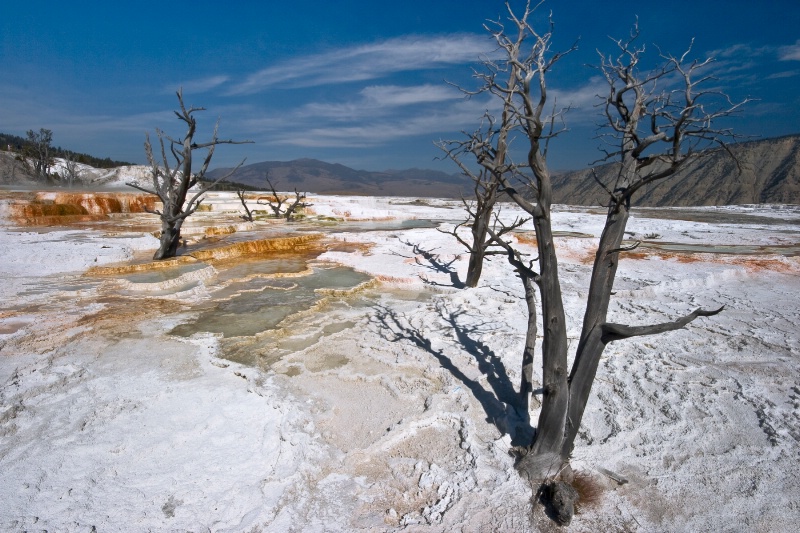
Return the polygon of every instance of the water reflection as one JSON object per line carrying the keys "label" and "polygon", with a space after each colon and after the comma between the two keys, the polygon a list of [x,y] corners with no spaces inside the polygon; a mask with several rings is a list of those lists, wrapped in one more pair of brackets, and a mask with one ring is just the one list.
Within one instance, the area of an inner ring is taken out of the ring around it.
{"label": "water reflection", "polygon": [[201,262],[195,263],[187,263],[179,265],[173,267],[135,272],[121,276],[120,278],[128,281],[133,284],[143,284],[162,283],[176,279],[185,274],[206,268],[209,266]]}
{"label": "water reflection", "polygon": [[409,229],[434,228],[439,226],[441,222],[427,219],[417,219],[399,220],[394,219],[390,220],[343,221],[327,223],[317,222],[313,224],[297,226],[297,231],[319,231],[327,233],[338,232],[357,233],[375,231],[397,231]]}
{"label": "water reflection", "polygon": [[[720,254],[743,255],[782,255],[788,257],[800,255],[800,244],[784,245],[716,245],[685,243],[676,243],[662,242],[642,241],[640,247],[664,251],[683,253],[701,253]],[[631,241],[625,245],[633,244]]]}
{"label": "water reflection", "polygon": [[214,307],[203,312],[194,320],[173,329],[170,334],[187,337],[199,332],[207,332],[221,334],[224,338],[233,337],[254,336],[262,332],[275,328],[288,317],[310,308],[326,295],[321,289],[350,289],[370,280],[369,276],[346,267],[326,267],[316,266],[310,275],[299,278],[257,279],[241,282],[235,282],[213,295],[216,301]]}

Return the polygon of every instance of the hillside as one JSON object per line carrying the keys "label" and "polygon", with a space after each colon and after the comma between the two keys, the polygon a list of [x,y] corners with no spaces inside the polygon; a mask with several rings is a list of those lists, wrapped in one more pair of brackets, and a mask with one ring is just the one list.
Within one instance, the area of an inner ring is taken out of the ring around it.
{"label": "hillside", "polygon": [[[452,175],[437,171],[422,169],[376,172],[353,169],[340,164],[333,164],[313,159],[300,159],[286,162],[272,161],[257,163],[241,167],[228,180],[260,189],[267,188],[265,178],[267,174],[277,190],[291,190],[296,188],[300,191],[317,193],[386,196],[460,197],[468,187],[466,180],[458,175]],[[214,179],[230,171],[230,169],[216,169],[208,173],[209,178]]]}
{"label": "hillside", "polygon": [[[783,137],[754,141],[733,145],[731,150],[739,162],[740,172],[734,160],[723,150],[717,150],[691,164],[677,176],[662,183],[644,188],[634,199],[634,205],[641,206],[663,207],[727,205],[770,203],[775,204],[800,203],[800,134]],[[601,205],[604,201],[604,194],[587,169],[564,173],[554,177],[554,202],[575,205]],[[610,163],[596,168],[598,175],[603,182],[609,182],[617,167]]]}
{"label": "hillside", "polygon": [[[800,134],[732,145],[732,150],[739,162],[739,166],[724,150],[717,150],[691,164],[678,175],[665,182],[643,189],[634,199],[634,205],[650,207],[758,204],[800,204]],[[286,162],[276,161],[261,162],[239,168],[227,181],[262,190],[267,188],[265,176],[269,176],[276,189],[283,191],[297,190],[311,193],[374,196],[400,196],[458,198],[471,192],[470,181],[461,175],[423,169],[394,170],[379,172],[360,170],[312,159],[300,159]],[[553,179],[554,203],[576,205],[601,205],[605,200],[603,191],[592,178],[589,169],[556,174]],[[123,166],[104,170],[80,164],[79,186],[95,189],[127,189],[125,184],[133,180],[148,186],[150,170],[145,166]],[[0,151],[0,184],[19,184],[32,187],[39,185],[14,153]],[[617,168],[611,164],[597,167],[598,175],[607,183]],[[231,170],[220,168],[208,172],[208,178],[215,179]],[[53,172],[63,173],[64,160],[54,159]]]}
{"label": "hillside", "polygon": [[[128,165],[109,168],[98,168],[85,164],[78,163],[76,180],[73,188],[96,190],[132,190],[126,184],[130,182],[134,182],[146,187],[151,186],[151,170],[149,166],[137,165]],[[17,158],[17,154],[12,152],[0,151],[0,185],[11,186],[19,186],[30,189],[59,187],[59,183],[44,183],[36,178],[32,170]],[[64,159],[54,158],[52,163],[51,172],[55,175],[66,175],[66,163]]]}
{"label": "hillside", "polygon": [[[762,203],[800,203],[800,134],[735,144],[732,150],[739,162],[740,172],[735,161],[724,150],[717,150],[691,164],[677,176],[666,182],[644,189],[635,199],[635,206],[682,206],[727,205]],[[231,177],[231,181],[262,189],[266,187],[265,177],[267,173],[278,190],[299,190],[318,193],[387,196],[458,197],[471,191],[467,179],[457,174],[415,169],[400,171],[370,172],[312,159],[300,159],[286,162],[272,161],[252,164],[241,168]],[[589,169],[560,173],[554,177],[554,199],[556,203],[579,205],[600,205],[604,200],[602,191],[592,178]],[[608,164],[596,168],[601,179],[610,179],[616,166]],[[231,169],[218,169],[208,174],[214,179]]]}
{"label": "hillside", "polygon": [[[111,168],[121,166],[131,165],[131,163],[122,161],[115,161],[108,157],[102,158],[84,153],[76,152],[57,146],[51,146],[50,151],[52,157],[61,158],[68,158],[81,164],[89,165],[95,168]],[[34,149],[27,138],[7,133],[0,133],[0,150],[10,152],[13,150],[19,153],[29,153]]]}

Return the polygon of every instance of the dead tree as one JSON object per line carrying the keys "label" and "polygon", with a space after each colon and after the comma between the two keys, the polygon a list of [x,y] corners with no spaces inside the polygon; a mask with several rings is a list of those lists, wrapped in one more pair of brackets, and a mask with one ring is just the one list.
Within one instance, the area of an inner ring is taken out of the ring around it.
{"label": "dead tree", "polygon": [[64,157],[64,173],[61,179],[66,182],[67,186],[71,188],[76,181],[80,181],[82,173],[80,165],[75,158],[75,154],[71,152],[67,152]]}
{"label": "dead tree", "polygon": [[242,219],[249,222],[253,222],[254,218],[254,214],[249,208],[246,202],[245,195],[245,191],[242,189],[237,189],[236,193],[242,205],[245,210],[245,215],[241,215]]}
{"label": "dead tree", "polygon": [[[609,84],[609,92],[603,102],[612,149],[606,149],[607,159],[619,161],[620,171],[614,183],[602,184],[608,196],[607,217],[597,250],[589,288],[583,325],[572,368],[568,367],[567,327],[551,223],[552,183],[547,164],[548,142],[562,131],[553,126],[561,119],[562,111],[547,112],[547,74],[564,53],[551,53],[552,20],[547,33],[536,33],[530,21],[534,8],[528,3],[521,17],[517,17],[507,3],[511,33],[499,22],[492,32],[505,57],[501,62],[489,63],[485,79],[490,92],[503,100],[503,116],[495,131],[512,130],[526,141],[526,161],[517,164],[511,161],[499,135],[473,135],[463,144],[478,163],[498,180],[500,192],[507,194],[531,218],[536,235],[538,258],[527,262],[512,243],[490,227],[487,231],[495,244],[500,245],[522,281],[528,308],[528,327],[523,355],[523,387],[529,386],[538,307],[542,313],[542,404],[533,440],[521,449],[518,469],[535,487],[558,473],[569,459],[602,354],[607,343],[626,338],[654,334],[682,328],[697,317],[714,315],[722,310],[698,309],[674,321],[644,326],[631,326],[607,322],[607,314],[619,258],[627,249],[622,242],[633,196],[641,187],[673,177],[686,163],[714,144],[722,145],[731,132],[713,127],[716,120],[734,113],[739,106],[718,93],[700,88],[710,77],[694,78],[708,62],[687,61],[688,52],[680,57],[661,55],[662,65],[653,72],[642,73],[638,67],[644,49],[634,47],[639,32],[636,28],[629,40],[616,42],[619,56],[603,59],[600,68]],[[498,72],[508,73],[507,81],[498,79]]]}
{"label": "dead tree", "polygon": [[[511,227],[500,227],[492,222],[499,191],[501,186],[500,176],[509,160],[509,137],[517,126],[512,115],[517,84],[516,71],[508,67],[512,63],[503,63],[487,60],[484,64],[485,72],[475,72],[475,77],[482,82],[478,91],[471,91],[458,87],[469,97],[486,92],[502,100],[502,110],[499,122],[488,110],[485,115],[486,129],[480,127],[463,141],[441,141],[436,143],[474,184],[474,199],[472,203],[464,202],[468,218],[451,232],[470,253],[466,282],[466,287],[475,287],[479,281],[486,256],[496,253],[492,248],[494,241],[489,235],[490,225],[498,236],[524,224],[526,220],[519,220]],[[479,170],[475,171],[463,162],[465,154],[476,155]],[[458,229],[465,225],[470,227],[471,242],[464,241],[458,234]],[[515,44],[516,50],[512,52],[519,56],[525,36],[520,33]],[[505,85],[497,79],[505,75]],[[488,31],[492,31],[488,26],[483,25]]]}
{"label": "dead tree", "polygon": [[[501,236],[523,225],[528,219],[518,219],[510,226],[501,226],[496,222],[497,214],[495,210],[500,182],[496,174],[484,166],[479,166],[479,170],[474,170],[462,162],[465,152],[469,152],[475,140],[494,153],[492,159],[499,160],[505,157],[508,133],[511,125],[507,123],[498,131],[495,127],[495,119],[487,112],[485,116],[488,125],[485,134],[481,128],[469,136],[467,141],[441,141],[436,144],[445,152],[446,156],[458,165],[463,174],[473,182],[473,197],[469,199],[461,198],[467,215],[466,219],[449,230],[439,229],[455,238],[469,251],[469,258],[465,286],[471,288],[476,287],[482,275],[483,264],[487,257],[504,252],[498,248],[494,238],[489,235],[489,227],[493,230],[496,236]],[[466,240],[458,233],[462,227],[470,227],[470,239]]]}
{"label": "dead tree", "polygon": [[[497,195],[503,193],[516,200],[519,195],[510,182],[533,163],[538,171],[546,173],[545,159],[547,142],[564,131],[552,128],[561,112],[548,115],[550,131],[544,132],[545,121],[536,130],[522,121],[521,108],[527,103],[543,118],[546,95],[544,76],[563,56],[576,49],[575,45],[565,52],[548,56],[552,27],[550,32],[540,35],[535,32],[528,21],[535,8],[528,3],[521,18],[517,18],[507,3],[505,3],[516,34],[508,34],[500,20],[492,26],[483,26],[490,31],[505,56],[504,60],[484,62],[485,71],[474,74],[483,84],[476,93],[489,93],[501,101],[502,109],[499,121],[487,113],[484,118],[487,127],[478,129],[462,141],[448,141],[440,144],[450,159],[475,182],[476,208],[467,214],[473,229],[473,241],[471,245],[459,240],[471,250],[470,267],[480,271],[478,260],[482,261],[490,246],[500,246],[522,281],[528,316],[528,324],[523,355],[518,408],[526,420],[533,387],[532,376],[537,329],[536,322],[538,305],[535,288],[541,289],[542,279],[530,261],[526,262],[522,254],[512,248],[503,238],[504,234],[528,222],[531,218],[519,219],[509,226],[503,225],[493,211]],[[526,138],[529,129],[537,142],[535,150],[541,161],[537,161],[531,152],[527,162],[515,163],[510,156],[510,141],[513,135],[521,131]],[[557,275],[553,281],[559,297],[542,302],[552,313],[564,315]],[[535,104],[531,98],[531,82],[537,82],[543,98]],[[472,173],[462,159],[472,156],[481,169],[479,174]],[[547,226],[542,228],[534,221],[538,241],[540,236],[552,235],[548,217]],[[550,268],[557,274],[556,264],[546,258],[541,269]],[[545,352],[558,351],[562,347],[547,342]],[[545,148],[540,151],[538,142],[543,142]],[[533,211],[526,211],[531,217],[536,215]]]}
{"label": "dead tree", "polygon": [[306,197],[307,197],[305,192],[299,193],[295,187],[294,191],[295,197],[292,203],[286,210],[284,214],[286,220],[293,220],[297,211],[312,206],[312,204],[305,202]]}
{"label": "dead tree", "polygon": [[38,133],[33,130],[28,130],[26,134],[28,143],[25,150],[27,156],[33,160],[34,170],[36,177],[43,181],[47,181],[51,179],[50,169],[53,159],[51,154],[52,130],[41,128]]}
{"label": "dead tree", "polygon": [[632,337],[656,334],[681,328],[698,317],[715,315],[723,309],[710,310],[698,309],[671,322],[642,326],[631,326],[607,322],[607,314],[620,255],[639,244],[625,248],[622,243],[634,195],[644,186],[661,182],[674,176],[692,160],[707,155],[712,147],[721,146],[727,150],[726,142],[734,138],[732,130],[716,127],[718,120],[736,112],[747,100],[735,103],[718,90],[704,88],[715,79],[702,72],[714,59],[690,60],[691,46],[679,57],[660,53],[660,66],[647,73],[638,68],[646,47],[637,45],[639,30],[637,24],[628,39],[616,41],[616,55],[601,56],[600,68],[608,84],[608,92],[602,103],[605,119],[606,140],[611,149],[605,150],[604,161],[617,161],[620,170],[612,183],[600,183],[608,198],[606,219],[594,261],[581,333],[573,366],[568,379],[569,400],[559,456],[565,461],[571,453],[604,347],[611,342]]}
{"label": "dead tree", "polygon": [[[219,140],[217,134],[219,121],[215,126],[211,140],[202,144],[194,141],[197,125],[194,113],[205,110],[201,107],[185,107],[181,89],[177,93],[180,109],[174,112],[179,119],[186,124],[187,130],[183,138],[174,139],[157,130],[161,151],[161,164],[155,158],[149,136],[146,136],[145,150],[151,170],[153,188],[149,189],[134,183],[126,184],[132,187],[157,196],[161,200],[162,208],[151,212],[159,215],[161,222],[160,245],[154,256],[155,261],[176,256],[180,240],[181,228],[187,217],[193,214],[200,205],[206,192],[217,183],[228,178],[242,165],[243,161],[228,173],[198,188],[189,195],[191,189],[203,181],[217,145],[249,143],[253,141]],[[193,173],[193,154],[195,150],[207,150],[199,171]],[[175,164],[173,168],[167,155],[167,144]]]}
{"label": "dead tree", "polygon": [[288,221],[293,219],[296,211],[313,205],[305,202],[306,193],[301,193],[294,189],[295,197],[293,202],[289,204],[289,197],[280,195],[276,190],[267,173],[265,178],[273,196],[264,202],[260,198],[257,202],[261,205],[266,205],[270,207],[274,214],[275,218],[284,218]]}
{"label": "dead tree", "polygon": [[266,198],[259,198],[256,202],[260,205],[266,205],[273,211],[275,218],[281,218],[283,214],[282,206],[287,199],[287,197],[279,195],[269,177],[269,171],[265,175],[265,179],[273,196]]}

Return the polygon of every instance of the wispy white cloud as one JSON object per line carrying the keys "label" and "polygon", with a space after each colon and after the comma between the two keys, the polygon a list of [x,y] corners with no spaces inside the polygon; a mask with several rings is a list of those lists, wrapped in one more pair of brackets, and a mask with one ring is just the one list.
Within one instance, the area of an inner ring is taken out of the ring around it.
{"label": "wispy white cloud", "polygon": [[462,93],[453,87],[444,85],[437,85],[425,84],[416,86],[380,85],[374,85],[363,88],[360,93],[367,100],[382,106],[391,107],[427,103],[441,102],[463,97]]}
{"label": "wispy white cloud", "polygon": [[740,61],[747,60],[748,66],[752,66],[752,60],[769,56],[774,58],[776,54],[779,61],[800,61],[800,40],[797,40],[794,44],[776,47],[777,46],[762,46],[758,47],[745,43],[735,44],[726,48],[709,51],[709,56],[722,61],[729,60],[736,60]]}
{"label": "wispy white cloud", "polygon": [[[298,119],[305,117],[343,121],[350,121],[363,120],[387,115],[396,112],[399,107],[418,107],[450,101],[463,100],[463,95],[456,89],[450,86],[425,84],[413,86],[383,85],[374,85],[366,87],[357,93],[359,98],[345,102],[310,102],[300,107],[295,113]],[[419,109],[411,109],[410,113],[418,113]]]}
{"label": "wispy white cloud", "polygon": [[[757,84],[764,74],[756,74],[760,68],[770,63],[770,59],[774,61],[775,47],[765,46],[758,47],[745,43],[738,43],[725,48],[712,50],[704,56],[713,59],[703,70],[703,75],[712,76],[728,87],[735,85],[741,86]],[[719,90],[726,91],[726,87],[718,87]]]}
{"label": "wispy white cloud", "polygon": [[585,115],[588,111],[592,111],[599,101],[599,96],[608,92],[608,84],[601,76],[593,76],[583,85],[579,87],[567,90],[550,90],[548,100],[552,97],[559,107],[564,108],[568,107],[578,112],[579,115]]}
{"label": "wispy white cloud", "polygon": [[283,61],[254,73],[230,89],[230,94],[252,94],[271,87],[307,87],[376,79],[398,72],[430,69],[449,64],[458,64],[475,61],[492,51],[493,45],[486,36],[470,34],[455,34],[439,36],[406,36],[373,43],[343,48]]}
{"label": "wispy white cloud", "polygon": [[800,75],[800,70],[792,70],[790,71],[784,71],[771,74],[765,79],[783,79],[793,77]]}
{"label": "wispy white cloud", "polygon": [[434,115],[418,115],[399,122],[392,120],[384,120],[361,124],[342,126],[325,126],[299,131],[292,135],[287,135],[278,139],[277,143],[304,147],[345,148],[362,148],[379,146],[397,139],[429,134],[433,132],[443,130],[442,124],[453,124],[461,121],[459,116],[450,111]]}
{"label": "wispy white cloud", "polygon": [[380,108],[362,105],[367,99],[356,103],[334,104],[309,103],[290,112],[276,116],[270,116],[262,111],[240,116],[237,121],[237,126],[246,131],[253,132],[270,144],[287,145],[312,148],[363,148],[387,145],[396,140],[418,136],[427,136],[433,139],[437,133],[454,137],[460,129],[472,129],[479,120],[489,102],[482,98],[463,99],[454,97],[451,101],[430,102],[422,105],[399,105]]}
{"label": "wispy white cloud", "polygon": [[165,92],[173,93],[182,87],[184,94],[197,94],[207,92],[227,82],[231,78],[226,75],[218,75],[192,80],[188,80],[165,87]]}
{"label": "wispy white cloud", "polygon": [[708,57],[718,58],[718,60],[731,59],[751,58],[758,57],[773,53],[775,49],[772,47],[767,46],[755,47],[746,43],[738,43],[725,48],[712,50],[708,53]]}
{"label": "wispy white cloud", "polygon": [[778,51],[779,55],[779,59],[782,61],[788,61],[793,60],[800,61],[800,39],[795,44],[791,45],[785,46],[780,47]]}
{"label": "wispy white cloud", "polygon": [[[461,130],[470,132],[479,126],[484,113],[500,114],[499,102],[486,93],[466,98],[457,88],[447,85],[422,84],[411,86],[387,85],[370,85],[355,94],[353,99],[343,102],[309,102],[275,116],[269,116],[267,112],[254,109],[252,113],[241,114],[236,123],[244,130],[254,132],[270,144],[308,148],[329,149],[333,148],[366,149],[389,145],[400,139],[426,136],[433,140],[441,136],[445,138],[461,138]],[[571,110],[565,117],[567,125],[594,123],[597,117],[595,106],[599,94],[608,89],[600,76],[593,76],[584,84],[572,89],[550,91],[550,97],[560,110],[569,106]]]}
{"label": "wispy white cloud", "polygon": [[211,76],[194,80],[184,81],[181,85],[183,88],[183,92],[188,93],[203,93],[209,91],[218,87],[230,79],[230,77],[223,74],[218,76]]}

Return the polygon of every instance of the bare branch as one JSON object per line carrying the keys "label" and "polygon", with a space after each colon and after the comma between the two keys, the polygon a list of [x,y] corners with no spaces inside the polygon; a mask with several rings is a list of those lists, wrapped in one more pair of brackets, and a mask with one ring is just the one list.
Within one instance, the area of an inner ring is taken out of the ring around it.
{"label": "bare branch", "polygon": [[714,316],[724,310],[724,305],[718,309],[714,310],[706,310],[699,308],[689,314],[674,321],[644,326],[630,326],[613,323],[606,323],[601,325],[602,331],[602,341],[607,344],[614,341],[633,337],[657,334],[680,329],[698,317]]}
{"label": "bare branch", "polygon": [[158,195],[158,193],[152,190],[142,187],[135,183],[131,182],[126,182],[126,185],[131,187],[142,191],[149,194]]}
{"label": "bare branch", "polygon": [[[183,139],[175,139],[166,135],[160,130],[156,130],[161,150],[161,161],[156,161],[149,135],[146,135],[145,152],[150,166],[153,186],[151,189],[132,183],[128,185],[144,192],[158,196],[163,206],[162,211],[154,213],[159,215],[162,225],[159,249],[155,253],[154,259],[162,259],[176,256],[180,238],[180,232],[183,221],[197,210],[208,190],[221,181],[227,178],[243,164],[244,160],[228,173],[199,188],[191,197],[187,199],[190,189],[203,180],[214,153],[215,146],[219,144],[238,144],[252,142],[248,141],[238,142],[218,139],[216,123],[211,140],[204,143],[195,143],[194,138],[197,126],[194,113],[205,109],[198,107],[187,107],[184,103],[182,90],[177,90],[180,111],[175,111],[175,115],[188,126]],[[192,152],[198,149],[206,149],[207,152],[197,174],[192,171]],[[167,155],[167,143],[175,166],[171,168],[170,159]]]}
{"label": "bare branch", "polygon": [[606,252],[606,255],[609,255],[617,253],[630,251],[634,250],[640,246],[642,242],[638,241],[633,244],[633,245],[625,247],[620,247],[609,250]]}
{"label": "bare branch", "polygon": [[245,198],[245,190],[241,189],[237,189],[236,193],[242,205],[245,210],[245,215],[241,215],[241,218],[249,222],[253,222],[254,218],[253,212],[250,210]]}

